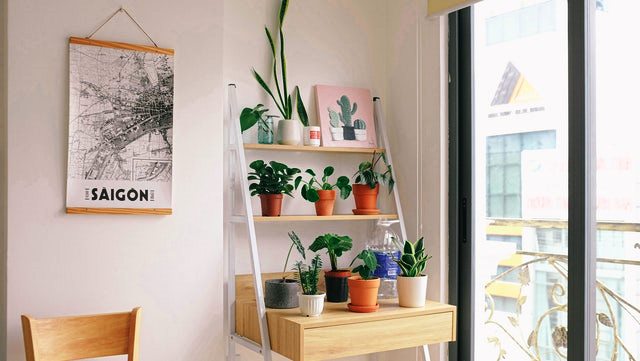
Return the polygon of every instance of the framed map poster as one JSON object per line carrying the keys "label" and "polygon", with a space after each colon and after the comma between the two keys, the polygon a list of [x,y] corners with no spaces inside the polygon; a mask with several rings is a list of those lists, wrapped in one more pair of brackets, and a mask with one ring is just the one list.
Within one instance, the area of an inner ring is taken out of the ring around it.
{"label": "framed map poster", "polygon": [[97,213],[172,214],[173,101],[174,79],[173,50],[161,48],[71,37],[69,41],[70,72],[68,157],[67,176],[67,213]]}

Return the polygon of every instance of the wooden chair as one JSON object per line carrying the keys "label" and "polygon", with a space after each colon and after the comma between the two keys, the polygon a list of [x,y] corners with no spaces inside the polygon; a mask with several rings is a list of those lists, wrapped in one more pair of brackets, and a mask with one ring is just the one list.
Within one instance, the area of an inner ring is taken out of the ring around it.
{"label": "wooden chair", "polygon": [[22,323],[27,361],[61,361],[118,355],[128,355],[128,361],[138,361],[138,339],[141,309],[137,307],[130,312],[121,313],[67,317],[38,319],[23,315]]}

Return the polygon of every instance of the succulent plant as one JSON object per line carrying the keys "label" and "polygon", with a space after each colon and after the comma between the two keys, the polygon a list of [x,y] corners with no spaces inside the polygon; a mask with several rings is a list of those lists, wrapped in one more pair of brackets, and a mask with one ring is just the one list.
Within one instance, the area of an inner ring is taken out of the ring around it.
{"label": "succulent plant", "polygon": [[402,254],[400,259],[393,259],[399,266],[404,277],[417,277],[421,276],[426,267],[426,262],[432,257],[425,253],[423,237],[414,243],[409,241],[405,241]]}
{"label": "succulent plant", "polygon": [[322,266],[322,262],[320,255],[316,254],[316,256],[312,260],[310,265],[306,265],[304,262],[300,261],[296,262],[294,269],[296,272],[294,275],[295,278],[299,283],[302,289],[302,293],[305,295],[318,295],[318,285],[319,277]]}
{"label": "succulent plant", "polygon": [[340,124],[340,117],[338,113],[332,109],[328,107],[327,109],[328,109],[330,119],[330,123],[331,127],[336,128],[338,128]]}
{"label": "succulent plant", "polygon": [[356,112],[358,107],[356,102],[354,102],[352,107],[350,100],[346,95],[342,95],[340,99],[336,102],[341,109],[341,113],[339,115],[341,122],[346,126],[352,126],[352,117]]}
{"label": "succulent plant", "polygon": [[354,121],[354,125],[355,129],[359,129],[363,130],[366,129],[366,123],[365,121],[361,119],[358,119]]}

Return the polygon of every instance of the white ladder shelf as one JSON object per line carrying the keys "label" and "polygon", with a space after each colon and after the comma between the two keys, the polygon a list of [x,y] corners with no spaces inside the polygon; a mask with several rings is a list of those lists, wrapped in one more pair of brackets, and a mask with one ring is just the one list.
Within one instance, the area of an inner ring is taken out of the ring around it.
{"label": "white ladder shelf", "polygon": [[[225,285],[225,331],[227,339],[227,361],[236,361],[236,344],[241,345],[261,355],[264,361],[272,361],[272,356],[264,298],[263,283],[256,234],[255,222],[268,221],[254,216],[249,189],[245,148],[240,127],[238,105],[235,84],[228,84],[228,107],[225,113],[224,136],[225,141],[224,154],[225,184],[224,217],[225,259],[226,264]],[[245,225],[248,233],[251,258],[251,264],[261,339],[261,345],[237,334],[235,328],[235,303],[236,299],[235,284],[235,259],[236,227],[240,224]],[[374,97],[374,114],[376,126],[382,146],[377,151],[385,150],[388,164],[393,165],[392,156],[381,110],[380,97]],[[407,237],[397,184],[393,192],[397,216],[400,221],[401,235],[406,241]],[[306,221],[319,220],[315,217],[295,216],[284,216],[280,221]],[[241,189],[243,209],[236,209],[235,194],[238,184]],[[288,146],[276,146],[271,148],[292,151],[311,151],[302,147]],[[430,361],[428,349],[426,345],[420,348],[425,361]],[[349,149],[344,152],[370,154],[371,150],[363,151]],[[355,220],[359,218],[344,215],[334,220]],[[395,218],[396,215],[383,215],[366,219]],[[246,149],[266,149],[261,145],[247,145]]]}

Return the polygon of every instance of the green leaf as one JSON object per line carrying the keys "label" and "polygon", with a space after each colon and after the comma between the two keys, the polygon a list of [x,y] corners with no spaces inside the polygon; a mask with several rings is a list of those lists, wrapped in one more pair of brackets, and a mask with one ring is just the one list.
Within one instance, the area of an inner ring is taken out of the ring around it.
{"label": "green leaf", "polygon": [[304,171],[308,174],[309,174],[314,177],[316,176],[315,172],[311,169],[308,169]]}
{"label": "green leaf", "polygon": [[314,203],[318,201],[319,200],[319,196],[318,191],[312,188],[307,190],[307,200],[310,202]]}
{"label": "green leaf", "polygon": [[302,180],[302,176],[298,176],[298,178],[297,176],[294,182],[294,188],[297,189],[298,189],[299,186]]}
{"label": "green leaf", "polygon": [[296,100],[297,110],[300,122],[305,126],[309,126],[309,121],[307,112],[305,106],[301,97],[300,91],[298,86],[295,87],[296,96]]}
{"label": "green leaf", "polygon": [[253,72],[254,77],[259,84],[267,93],[271,97],[278,108],[282,115],[286,118],[286,115],[284,110],[277,101],[274,96],[270,88],[269,87],[260,75],[255,69],[252,69],[252,74]]}
{"label": "green leaf", "polygon": [[257,160],[250,163],[249,167],[257,171],[263,168],[265,164],[263,160]]}
{"label": "green leaf", "polygon": [[416,264],[416,260],[413,255],[414,254],[404,254],[401,256],[401,260],[406,263],[412,266]]}
{"label": "green leaf", "polygon": [[240,114],[241,132],[243,132],[249,129],[255,125],[258,121],[259,117],[256,113],[252,108],[244,108]]}
{"label": "green leaf", "polygon": [[277,91],[280,102],[280,104],[284,105],[284,102],[277,75],[276,49],[275,48],[274,42],[271,33],[267,27],[265,27],[265,31],[272,51],[272,60],[273,58],[272,65],[273,77],[274,79]]}
{"label": "green leaf", "polygon": [[340,191],[340,198],[343,199],[347,199],[351,193],[352,189],[353,188],[349,185],[339,185],[338,187]]}
{"label": "green leaf", "polygon": [[413,255],[415,252],[413,244],[409,241],[405,241],[404,246],[403,253],[406,255]]}

